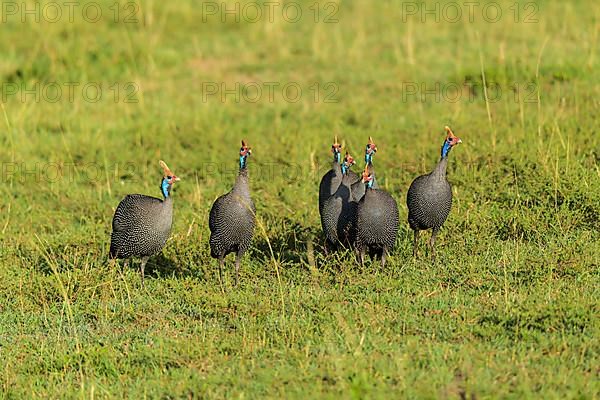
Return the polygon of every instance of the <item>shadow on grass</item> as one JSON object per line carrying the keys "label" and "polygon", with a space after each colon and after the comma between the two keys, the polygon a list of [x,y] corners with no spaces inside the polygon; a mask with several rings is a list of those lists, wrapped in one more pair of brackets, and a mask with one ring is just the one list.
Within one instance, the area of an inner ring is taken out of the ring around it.
{"label": "shadow on grass", "polygon": [[344,271],[358,266],[353,250],[347,249],[340,245],[338,249],[326,251],[325,238],[320,226],[306,226],[294,221],[285,220],[283,226],[285,228],[269,232],[268,242],[258,229],[254,240],[253,251],[253,257],[261,258],[267,263],[271,261],[271,248],[274,257],[283,268],[283,272],[299,268],[303,270],[314,269],[333,277]]}
{"label": "shadow on grass", "polygon": [[[53,275],[57,272],[62,273],[72,271],[81,270],[85,273],[97,273],[100,268],[118,268],[124,271],[127,263],[127,268],[135,271],[139,274],[141,262],[141,258],[117,259],[110,259],[108,253],[108,248],[89,244],[54,244],[45,246],[44,248],[24,245],[17,248],[16,255],[24,266],[31,268],[44,275]],[[186,264],[179,264],[162,252],[149,258],[145,268],[145,277],[150,278],[173,277],[180,278],[192,276],[198,278],[198,272],[192,269]]]}
{"label": "shadow on grass", "polygon": [[273,253],[274,258],[283,264],[298,264],[307,263],[310,257],[312,257],[309,253],[323,249],[320,243],[316,247],[314,243],[319,241],[321,230],[314,227],[301,226],[301,224],[287,220],[285,223],[286,228],[284,232],[271,233],[267,240],[258,228],[255,234],[254,245],[254,250],[265,260],[271,260],[271,248]]}
{"label": "shadow on grass", "polygon": [[[164,277],[171,277],[182,278],[191,276],[196,277],[188,268],[182,268],[171,259],[166,257],[162,252],[149,258],[145,268],[145,274],[146,278],[152,278],[154,279]],[[136,260],[137,262],[134,264],[139,272],[140,261]],[[129,265],[131,266],[131,261]]]}

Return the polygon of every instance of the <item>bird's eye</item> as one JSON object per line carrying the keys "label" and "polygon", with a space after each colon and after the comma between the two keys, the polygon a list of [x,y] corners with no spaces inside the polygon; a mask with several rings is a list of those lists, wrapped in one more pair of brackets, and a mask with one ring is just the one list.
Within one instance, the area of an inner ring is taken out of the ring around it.
{"label": "bird's eye", "polygon": [[167,179],[170,179],[168,180],[172,179],[172,176],[167,176]]}

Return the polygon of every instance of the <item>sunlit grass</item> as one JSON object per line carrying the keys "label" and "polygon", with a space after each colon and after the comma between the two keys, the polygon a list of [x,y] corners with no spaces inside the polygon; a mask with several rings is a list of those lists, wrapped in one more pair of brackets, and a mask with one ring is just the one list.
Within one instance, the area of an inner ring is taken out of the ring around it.
{"label": "sunlit grass", "polygon": [[[600,210],[599,129],[598,7],[594,2],[540,3],[536,23],[514,22],[510,3],[501,3],[506,17],[497,23],[403,20],[399,3],[339,1],[338,24],[314,23],[309,2],[301,2],[306,15],[295,25],[278,16],[274,22],[240,23],[203,20],[201,3],[152,1],[140,4],[139,23],[112,22],[106,2],[107,18],[97,22],[23,22],[10,16],[1,26],[3,101],[0,115],[2,174],[0,273],[0,398],[96,397],[278,397],[407,398],[592,398],[600,396],[598,380],[599,217]],[[397,246],[384,272],[376,264],[360,269],[351,253],[323,255],[316,186],[329,165],[329,146],[336,133],[358,161],[370,134],[379,148],[374,161],[378,182],[397,199],[402,221]],[[161,158],[183,179],[174,187],[175,217],[172,236],[162,254],[149,260],[145,291],[134,268],[124,269],[107,260],[112,212],[128,192],[159,196]],[[209,257],[207,216],[213,200],[232,186],[236,171],[236,155],[241,137],[254,149],[249,163],[252,191],[260,223],[252,247],[242,263],[240,286],[233,287],[233,260],[227,260],[224,291],[219,284],[216,262]],[[430,170],[436,163],[446,124],[464,141],[452,151],[448,172],[454,193],[453,210],[439,237],[438,262],[412,258],[412,234],[406,222],[405,194],[413,178]],[[101,84],[103,97],[92,103],[77,89],[71,101],[65,91],[58,102],[7,93],[16,83],[34,91],[51,83]],[[257,102],[235,101],[235,94],[206,96],[206,82],[229,88],[254,82],[264,89]],[[280,88],[293,82],[303,89],[298,103],[286,102]],[[274,101],[269,100],[264,83],[277,82]],[[333,84],[336,102],[325,102],[327,83]],[[461,97],[451,101],[448,90],[459,87]]]}

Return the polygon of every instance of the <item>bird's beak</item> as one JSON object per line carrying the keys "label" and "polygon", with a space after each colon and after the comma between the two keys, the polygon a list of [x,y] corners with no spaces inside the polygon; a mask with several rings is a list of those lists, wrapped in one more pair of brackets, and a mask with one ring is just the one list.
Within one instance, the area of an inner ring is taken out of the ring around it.
{"label": "bird's beak", "polygon": [[175,176],[174,179],[174,181],[180,181],[181,180],[180,177]]}
{"label": "bird's beak", "polygon": [[462,143],[462,140],[459,138],[457,143]]}

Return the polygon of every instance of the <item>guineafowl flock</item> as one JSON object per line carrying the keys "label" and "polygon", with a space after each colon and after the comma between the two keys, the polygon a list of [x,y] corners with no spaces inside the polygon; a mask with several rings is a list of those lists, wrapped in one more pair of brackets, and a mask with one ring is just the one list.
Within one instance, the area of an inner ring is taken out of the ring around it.
{"label": "guineafowl flock", "polygon": [[[396,243],[399,229],[399,211],[396,201],[392,195],[378,186],[373,161],[377,148],[371,136],[365,148],[364,168],[360,176],[351,170],[356,161],[347,150],[342,159],[342,147],[336,136],[330,150],[333,156],[330,170],[320,180],[318,205],[323,233],[325,253],[347,250],[354,250],[359,264],[364,267],[365,255],[369,255],[371,259],[379,258],[383,268]],[[170,235],[173,216],[173,204],[171,193],[174,182],[181,180],[169,168],[164,161],[159,161],[163,174],[160,186],[162,199],[140,194],[127,195],[119,204],[113,216],[110,252],[110,257],[116,259],[141,258],[140,272],[142,285],[144,285],[144,269],[149,258],[162,250]],[[248,165],[248,159],[253,152],[243,139],[239,153],[239,171],[231,190],[215,200],[209,213],[210,255],[218,261],[219,278],[221,281],[226,255],[235,253],[235,284],[238,282],[241,259],[250,246],[256,223],[256,209],[250,193]],[[414,232],[413,256],[417,258],[419,231],[431,229],[430,247],[431,257],[435,259],[435,239],[450,212],[452,201],[452,189],[446,177],[449,151],[461,141],[447,125],[445,131],[446,136],[441,149],[441,157],[431,173],[417,177],[411,184],[407,194],[408,224]]]}

